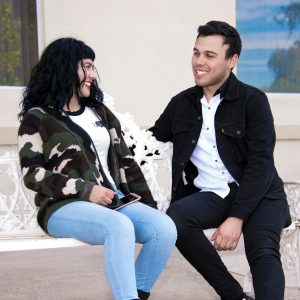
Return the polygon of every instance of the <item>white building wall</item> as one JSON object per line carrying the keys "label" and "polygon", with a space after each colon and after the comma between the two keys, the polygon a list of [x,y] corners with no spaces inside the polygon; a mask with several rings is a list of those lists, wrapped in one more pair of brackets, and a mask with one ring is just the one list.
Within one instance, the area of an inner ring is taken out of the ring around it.
{"label": "white building wall", "polygon": [[66,36],[72,36],[83,40],[96,51],[96,59],[95,63],[101,79],[102,88],[116,98],[116,108],[121,111],[131,111],[140,125],[147,125],[152,124],[172,96],[193,84],[190,61],[198,26],[212,19],[224,20],[235,26],[235,0],[224,0],[209,1],[191,0],[186,1],[178,0],[89,0],[52,0],[43,2],[42,8],[44,13],[44,43],[48,43],[56,38]]}
{"label": "white building wall", "polygon": [[[38,20],[40,52],[48,44],[55,39],[62,37],[71,36],[83,40],[95,50],[96,54],[95,64],[100,75],[102,88],[115,97],[115,106],[118,111],[124,112],[128,111],[132,114],[139,125],[147,127],[152,125],[172,97],[180,91],[194,85],[190,64],[191,56],[198,26],[212,19],[225,21],[235,26],[235,0],[216,0],[212,1],[190,0],[185,1],[179,0],[65,0],[38,0]],[[269,96],[274,115],[278,141],[275,151],[275,159],[280,173],[284,179],[300,179],[300,160],[296,155],[300,149],[300,120],[299,116],[300,95],[272,94]],[[16,132],[18,125],[16,116],[21,95],[22,88],[0,88],[0,108],[2,115],[0,122],[0,145],[12,145],[16,143]]]}

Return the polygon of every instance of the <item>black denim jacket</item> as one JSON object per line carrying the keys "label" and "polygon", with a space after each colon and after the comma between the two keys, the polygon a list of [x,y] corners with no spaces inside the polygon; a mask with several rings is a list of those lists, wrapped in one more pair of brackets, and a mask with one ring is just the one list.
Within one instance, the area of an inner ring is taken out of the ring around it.
{"label": "black denim jacket", "polygon": [[[246,221],[259,203],[264,197],[275,199],[286,199],[282,181],[278,175],[274,165],[273,152],[276,138],[271,110],[267,97],[263,92],[254,87],[245,84],[238,80],[232,72],[227,80],[219,90],[222,100],[216,112],[215,119],[215,130],[218,152],[226,168],[238,183],[239,187],[229,215],[241,218]],[[164,142],[168,141],[173,142],[172,179],[172,202],[195,191],[193,180],[197,175],[197,168],[189,161],[197,142],[202,128],[202,111],[200,99],[203,95],[202,87],[194,86],[173,97],[151,130],[157,139]],[[183,184],[182,176],[184,170],[188,184]]]}

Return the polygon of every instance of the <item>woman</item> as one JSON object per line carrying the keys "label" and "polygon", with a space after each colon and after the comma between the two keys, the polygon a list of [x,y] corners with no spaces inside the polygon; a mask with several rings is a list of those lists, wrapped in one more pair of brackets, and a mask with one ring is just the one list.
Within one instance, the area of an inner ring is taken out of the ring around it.
{"label": "woman", "polygon": [[[19,130],[19,153],[22,172],[26,186],[36,192],[35,201],[38,208],[38,224],[53,237],[71,237],[93,245],[105,245],[104,258],[106,274],[115,299],[149,299],[150,290],[167,262],[176,240],[176,229],[172,219],[152,207],[156,206],[140,168],[134,160],[122,137],[120,123],[109,109],[102,103],[103,95],[97,84],[94,63],[95,55],[93,50],[81,41],[70,38],[61,38],[51,43],[44,51],[39,61],[32,71],[29,83],[25,90],[20,114],[21,124]],[[111,208],[124,196],[132,192],[141,196],[141,200],[116,210]],[[144,244],[134,263],[135,242]]]}

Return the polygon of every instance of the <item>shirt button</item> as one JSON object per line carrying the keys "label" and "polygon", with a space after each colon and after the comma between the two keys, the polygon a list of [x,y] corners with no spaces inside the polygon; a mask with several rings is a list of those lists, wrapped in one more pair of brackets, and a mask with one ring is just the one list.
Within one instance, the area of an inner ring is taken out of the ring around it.
{"label": "shirt button", "polygon": [[212,109],[210,108],[212,107],[208,107],[208,110]]}
{"label": "shirt button", "polygon": [[218,160],[215,160],[215,162],[218,162]]}
{"label": "shirt button", "polygon": [[215,144],[213,147],[214,148],[216,148]]}
{"label": "shirt button", "polygon": [[207,127],[206,130],[209,130],[209,127]]}

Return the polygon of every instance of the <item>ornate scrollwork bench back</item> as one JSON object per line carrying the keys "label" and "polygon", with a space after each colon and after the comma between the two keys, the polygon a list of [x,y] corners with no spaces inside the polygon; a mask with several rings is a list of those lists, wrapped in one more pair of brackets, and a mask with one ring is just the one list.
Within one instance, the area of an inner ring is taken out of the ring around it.
{"label": "ornate scrollwork bench back", "polygon": [[285,191],[287,195],[291,215],[292,219],[292,224],[287,228],[283,230],[281,238],[281,254],[283,266],[286,274],[290,272],[289,280],[293,279],[293,282],[287,282],[287,285],[295,286],[300,290],[300,181],[285,181],[284,183]]}

